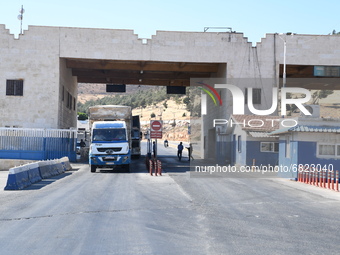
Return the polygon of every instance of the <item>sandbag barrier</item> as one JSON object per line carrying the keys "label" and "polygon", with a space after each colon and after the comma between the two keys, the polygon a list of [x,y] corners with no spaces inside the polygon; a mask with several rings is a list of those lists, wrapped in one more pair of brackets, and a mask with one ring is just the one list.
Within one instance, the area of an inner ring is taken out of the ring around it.
{"label": "sandbag barrier", "polygon": [[318,170],[311,168],[299,168],[297,181],[303,183],[304,183],[315,186],[332,190],[339,192],[339,170]]}
{"label": "sandbag barrier", "polygon": [[72,169],[68,157],[62,157],[64,158],[52,160],[42,161],[27,164],[9,169],[7,184],[4,190],[20,190],[25,188],[35,183],[48,178],[64,173],[64,172]]}

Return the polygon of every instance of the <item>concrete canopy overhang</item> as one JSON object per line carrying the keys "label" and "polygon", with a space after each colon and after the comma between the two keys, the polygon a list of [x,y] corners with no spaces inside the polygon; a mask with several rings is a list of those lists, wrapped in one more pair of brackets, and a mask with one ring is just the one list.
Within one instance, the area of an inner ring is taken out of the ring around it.
{"label": "concrete canopy overhang", "polygon": [[118,84],[152,85],[163,86],[190,86],[190,78],[206,78],[213,77],[218,71],[220,63],[173,62],[157,61],[137,61],[126,60],[128,61],[116,60],[84,59],[66,58],[66,67],[72,69],[72,75],[77,77],[78,83],[95,83]]}
{"label": "concrete canopy overhang", "polygon": [[[340,77],[336,76],[330,77],[331,76],[326,77],[316,76],[314,73],[314,65],[286,65],[286,76],[287,80],[286,83],[286,87],[298,87],[307,89],[318,90],[340,90]],[[283,66],[281,63],[279,67],[280,87],[282,87],[283,82]]]}

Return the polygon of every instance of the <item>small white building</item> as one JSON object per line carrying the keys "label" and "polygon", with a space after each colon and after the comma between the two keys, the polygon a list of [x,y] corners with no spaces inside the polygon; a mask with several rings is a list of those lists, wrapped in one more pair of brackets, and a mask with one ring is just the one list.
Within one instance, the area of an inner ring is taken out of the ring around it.
{"label": "small white building", "polygon": [[271,133],[276,136],[279,135],[279,176],[283,177],[297,179],[297,170],[300,165],[307,168],[319,170],[340,170],[340,119],[307,118],[297,118],[298,125],[291,127],[281,128]]}

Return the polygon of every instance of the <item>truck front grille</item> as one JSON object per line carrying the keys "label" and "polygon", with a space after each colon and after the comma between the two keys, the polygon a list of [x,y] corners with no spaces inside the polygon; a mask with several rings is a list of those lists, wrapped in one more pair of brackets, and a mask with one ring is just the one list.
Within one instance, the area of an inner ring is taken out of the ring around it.
{"label": "truck front grille", "polygon": [[117,157],[108,156],[106,157],[102,157],[102,160],[106,162],[109,161],[117,161]]}
{"label": "truck front grille", "polygon": [[115,152],[117,152],[121,151],[122,147],[107,148],[105,148],[101,147],[103,148],[98,148],[96,149],[100,152],[106,152],[107,150],[111,150]]}

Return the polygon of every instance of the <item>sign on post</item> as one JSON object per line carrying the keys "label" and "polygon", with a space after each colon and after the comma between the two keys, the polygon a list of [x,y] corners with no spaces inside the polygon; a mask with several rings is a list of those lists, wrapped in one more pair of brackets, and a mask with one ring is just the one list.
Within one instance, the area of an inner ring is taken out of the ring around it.
{"label": "sign on post", "polygon": [[161,139],[162,137],[162,121],[160,120],[151,120],[150,123],[150,138],[153,139]]}

